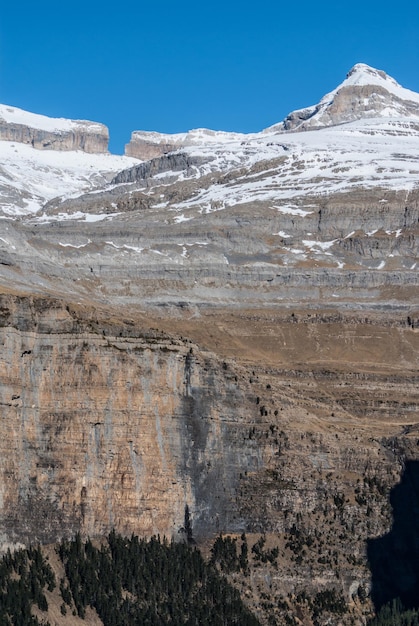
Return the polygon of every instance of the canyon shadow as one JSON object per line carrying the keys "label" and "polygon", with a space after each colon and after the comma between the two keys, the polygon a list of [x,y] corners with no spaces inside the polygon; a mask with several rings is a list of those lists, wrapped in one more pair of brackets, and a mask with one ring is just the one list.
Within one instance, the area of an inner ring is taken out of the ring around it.
{"label": "canyon shadow", "polygon": [[377,612],[384,605],[393,600],[399,598],[405,608],[419,608],[419,461],[407,461],[400,482],[394,486],[390,493],[390,501],[393,511],[393,523],[389,533],[379,538],[369,540],[367,548],[368,559],[372,575],[372,584],[371,597]]}

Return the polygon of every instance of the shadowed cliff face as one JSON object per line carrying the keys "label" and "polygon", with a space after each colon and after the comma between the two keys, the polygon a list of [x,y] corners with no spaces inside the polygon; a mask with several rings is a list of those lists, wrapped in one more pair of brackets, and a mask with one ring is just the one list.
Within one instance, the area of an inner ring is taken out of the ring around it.
{"label": "shadowed cliff face", "polygon": [[394,599],[400,598],[405,608],[419,608],[419,461],[407,461],[400,483],[393,488],[390,495],[390,500],[393,511],[393,522],[390,532],[382,537],[368,541],[368,559],[370,563],[372,575],[372,599],[377,610]]}

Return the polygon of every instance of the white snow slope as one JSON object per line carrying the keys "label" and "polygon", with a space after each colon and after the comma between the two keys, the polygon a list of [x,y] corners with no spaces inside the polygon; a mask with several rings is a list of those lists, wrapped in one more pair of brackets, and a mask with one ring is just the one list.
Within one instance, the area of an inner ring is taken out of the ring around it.
{"label": "white snow slope", "polygon": [[[212,184],[206,180],[192,196],[177,203],[167,201],[160,193],[151,199],[154,206],[166,207],[178,213],[178,220],[190,219],[188,209],[194,206],[201,214],[252,201],[269,201],[275,206],[292,206],[295,199],[310,195],[321,195],[363,187],[368,188],[378,187],[410,191],[419,186],[419,95],[403,88],[385,73],[359,63],[349,73],[347,79],[335,90],[325,96],[315,110],[321,111],[331,103],[343,87],[367,86],[372,107],[377,87],[380,99],[384,98],[386,106],[368,110],[365,116],[346,123],[300,132],[283,132],[283,125],[278,124],[262,132],[248,135],[213,131],[202,129],[175,136],[181,151],[193,156],[206,157],[208,162],[184,172],[165,172],[154,177],[155,186],[164,185],[166,179],[175,180],[199,179],[213,172],[234,174],[225,181],[219,179]],[[27,145],[0,141],[0,214],[9,217],[40,214],[44,204],[53,198],[73,197],[88,191],[106,187],[112,175],[137,163],[136,159],[118,156],[77,152],[39,151]],[[148,195],[153,196],[153,181],[148,181],[144,188]],[[163,136],[155,133],[156,141]]]}
{"label": "white snow slope", "polygon": [[114,174],[123,169],[138,163],[138,159],[108,154],[93,154],[77,151],[38,150],[29,145],[15,142],[0,141],[0,214],[10,217],[36,214],[49,200],[57,197],[64,198],[84,193],[107,184]]}
{"label": "white snow slope", "polygon": [[354,189],[379,187],[386,189],[410,191],[419,186],[419,130],[407,120],[395,118],[391,120],[374,119],[354,122],[336,127],[312,131],[291,133],[279,137],[276,133],[250,136],[243,142],[233,141],[224,143],[217,148],[186,148],[189,154],[197,156],[216,156],[216,161],[206,165],[207,172],[214,169],[227,170],[251,167],[266,160],[266,169],[244,174],[223,184],[218,181],[190,199],[171,206],[183,212],[187,207],[200,205],[205,213],[234,205],[257,201],[285,201],[312,195],[320,196]]}
{"label": "white snow slope", "polygon": [[16,107],[0,104],[0,120],[4,120],[7,124],[14,124],[26,126],[35,129],[51,132],[66,132],[83,128],[92,132],[101,132],[103,129],[103,125],[99,123],[82,120],[72,120],[64,118],[54,118],[26,111]]}

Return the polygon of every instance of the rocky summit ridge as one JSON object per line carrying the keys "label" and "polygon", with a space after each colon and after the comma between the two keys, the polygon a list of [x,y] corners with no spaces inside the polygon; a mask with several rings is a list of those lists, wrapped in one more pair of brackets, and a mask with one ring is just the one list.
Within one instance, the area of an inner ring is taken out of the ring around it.
{"label": "rocky summit ridge", "polygon": [[[230,576],[264,624],[364,624],[379,604],[400,594],[393,573],[380,564],[381,544],[404,584],[418,585],[409,556],[417,563],[414,511],[418,510],[419,410],[418,382],[419,348],[419,163],[418,94],[409,93],[381,71],[357,64],[344,83],[316,105],[263,132],[248,135],[200,130],[174,136],[140,132],[131,140],[132,156],[35,147],[10,136],[0,143],[0,549],[82,535],[99,539],[113,528],[122,533],[185,538],[185,526],[204,550],[219,533],[236,539],[246,532],[249,548],[249,573]],[[56,623],[67,623],[57,612]]]}
{"label": "rocky summit ridge", "polygon": [[359,62],[348,73],[345,80],[334,90],[324,96],[317,105],[294,111],[287,116],[284,121],[267,130],[292,131],[314,129],[346,123],[361,119],[380,117],[386,118],[397,117],[409,118],[413,121],[419,122],[419,94],[404,88],[382,70],[378,70]]}
{"label": "rocky summit ridge", "polygon": [[[378,70],[363,63],[358,63],[348,73],[345,80],[337,87],[322,98],[318,104],[291,112],[282,122],[273,125],[261,132],[269,134],[273,132],[289,132],[318,129],[370,118],[409,118],[413,121],[419,121],[419,94],[404,88],[382,70]],[[172,135],[153,132],[133,131],[130,143],[126,147],[126,155],[141,158],[151,158],[184,146],[209,143],[221,138],[223,134],[232,138],[241,136],[233,133],[219,133],[205,129],[200,129]]]}

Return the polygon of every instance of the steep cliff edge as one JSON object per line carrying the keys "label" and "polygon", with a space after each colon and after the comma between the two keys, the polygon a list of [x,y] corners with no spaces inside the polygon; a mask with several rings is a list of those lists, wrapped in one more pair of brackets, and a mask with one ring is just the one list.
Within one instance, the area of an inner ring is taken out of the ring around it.
{"label": "steep cliff edge", "polygon": [[143,160],[148,160],[156,158],[188,146],[202,146],[220,143],[234,139],[240,141],[245,141],[250,135],[239,133],[220,131],[216,131],[204,128],[194,129],[184,133],[175,133],[171,134],[152,131],[136,131],[132,132],[130,141],[125,147],[125,155]]}
{"label": "steep cliff edge", "polygon": [[370,608],[357,606],[358,588],[370,590],[371,578],[366,559],[367,541],[389,531],[392,521],[388,495],[401,476],[406,461],[418,459],[419,400],[416,375],[419,351],[418,318],[342,317],[333,312],[297,314],[250,311],[209,313],[199,320],[155,318],[147,323],[147,316],[120,319],[113,311],[87,309],[52,299],[2,295],[0,304],[1,500],[1,547],[39,541],[46,544],[78,532],[98,538],[114,527],[124,534],[183,536],[186,506],[190,512],[193,535],[199,542],[221,533],[248,533],[254,542],[266,534],[269,546],[280,550],[274,566],[265,561],[244,584],[257,606],[262,592],[284,597],[292,604],[300,591],[313,592],[337,586],[356,614]]}
{"label": "steep cliff edge", "polygon": [[0,140],[28,144],[35,148],[40,149],[72,151],[79,150],[89,153],[106,153],[108,149],[109,133],[107,127],[99,123],[81,120],[71,120],[60,118],[52,118],[24,111],[18,108],[0,104]]}

